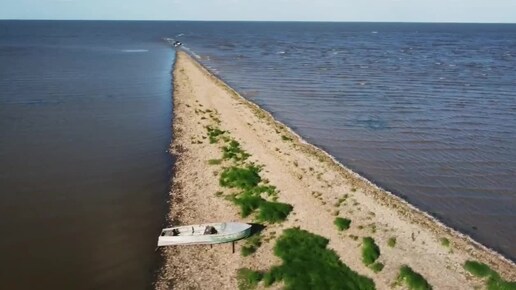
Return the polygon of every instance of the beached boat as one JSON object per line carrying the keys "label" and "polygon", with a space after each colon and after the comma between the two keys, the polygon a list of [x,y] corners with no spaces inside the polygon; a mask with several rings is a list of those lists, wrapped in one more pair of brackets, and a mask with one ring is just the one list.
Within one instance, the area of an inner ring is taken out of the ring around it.
{"label": "beached boat", "polygon": [[168,228],[163,229],[158,239],[158,246],[182,245],[195,244],[214,244],[230,242],[247,237],[251,232],[251,225],[244,223],[229,222],[225,223],[212,223],[196,225],[192,225]]}

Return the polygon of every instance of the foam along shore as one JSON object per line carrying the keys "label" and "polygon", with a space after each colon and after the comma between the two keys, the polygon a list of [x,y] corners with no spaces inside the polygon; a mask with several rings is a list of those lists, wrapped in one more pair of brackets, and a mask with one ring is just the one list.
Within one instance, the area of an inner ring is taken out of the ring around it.
{"label": "foam along shore", "polygon": [[[515,264],[467,237],[447,227],[395,196],[381,189],[343,166],[326,153],[306,142],[284,125],[276,121],[270,114],[243,98],[239,94],[209,72],[185,52],[177,51],[174,71],[174,100],[173,140],[171,151],[177,158],[170,197],[170,210],[169,221],[172,226],[221,221],[257,222],[266,226],[257,238],[238,242],[234,254],[230,245],[170,247],[162,249],[164,261],[155,289],[181,289],[190,288],[213,289],[231,289],[270,285],[274,287],[293,286],[296,278],[280,272],[286,261],[280,252],[282,243],[296,243],[291,237],[312,234],[328,242],[327,248],[317,252],[322,256],[335,255],[340,259],[339,270],[327,271],[341,274],[348,270],[373,283],[377,289],[405,288],[418,276],[435,289],[473,289],[485,287],[487,279],[473,275],[464,266],[467,261],[477,261],[486,265],[501,282],[516,280],[516,268]],[[227,183],[232,173],[249,176],[244,183]],[[314,269],[314,277],[327,273]],[[313,271],[306,267],[303,271]]]}

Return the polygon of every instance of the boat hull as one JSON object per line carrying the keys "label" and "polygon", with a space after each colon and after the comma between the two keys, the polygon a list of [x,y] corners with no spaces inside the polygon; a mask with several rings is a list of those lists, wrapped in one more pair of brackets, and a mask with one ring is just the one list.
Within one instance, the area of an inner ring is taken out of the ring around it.
{"label": "boat hull", "polygon": [[[165,229],[162,233],[158,240],[158,246],[188,245],[203,244],[215,244],[226,243],[245,238],[251,234],[251,226],[247,224],[237,223],[224,223],[222,224],[211,224],[192,226],[188,226]],[[223,225],[226,230],[216,234],[196,234],[195,229],[203,228],[207,226],[215,226],[219,229],[219,225]],[[167,235],[163,235],[163,232],[172,230],[174,229],[178,229],[184,232],[183,233],[175,236]],[[184,234],[185,229],[192,228],[192,234]]]}

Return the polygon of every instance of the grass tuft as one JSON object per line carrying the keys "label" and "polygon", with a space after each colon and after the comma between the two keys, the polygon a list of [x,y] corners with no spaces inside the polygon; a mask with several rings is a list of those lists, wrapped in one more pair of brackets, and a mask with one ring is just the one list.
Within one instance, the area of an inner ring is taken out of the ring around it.
{"label": "grass tuft", "polygon": [[210,126],[207,126],[206,129],[207,129],[210,142],[211,143],[217,143],[219,139],[219,136],[224,134],[226,132],[218,128],[214,128]]}
{"label": "grass tuft", "polygon": [[236,161],[242,161],[247,159],[250,155],[242,149],[241,148],[239,142],[235,141],[236,140],[231,140],[227,146],[222,147],[223,153],[223,159],[227,160],[232,159]]}
{"label": "grass tuft", "polygon": [[363,289],[361,290],[375,289],[374,283],[370,278],[360,275],[352,270],[346,265],[342,263],[334,251],[327,248],[328,239],[297,228],[292,228],[284,231],[282,236],[278,240],[274,248],[275,255],[281,258],[283,262],[282,265],[275,266],[263,276],[263,282],[265,286],[269,286],[276,282],[284,281],[285,289]]}
{"label": "grass tuft", "polygon": [[232,199],[233,202],[240,207],[242,217],[247,217],[256,210],[258,210],[258,215],[257,213],[256,220],[264,222],[275,223],[283,221],[286,219],[293,208],[290,204],[275,202],[268,201],[259,196],[248,194],[241,194],[241,195]]}
{"label": "grass tuft", "polygon": [[277,223],[286,220],[286,219],[293,208],[292,205],[284,203],[276,202],[272,202],[263,200],[259,207],[259,211],[257,216],[257,220],[260,221],[272,223]]}
{"label": "grass tuft", "polygon": [[233,203],[234,203],[240,207],[242,217],[246,217],[248,216],[260,207],[264,199],[258,196],[251,195],[247,194],[245,194],[238,197],[233,198]]}
{"label": "grass tuft", "polygon": [[261,178],[259,174],[260,168],[253,165],[249,165],[246,167],[238,167],[234,166],[226,169],[222,172],[219,181],[220,185],[224,187],[235,188],[241,188],[243,191],[233,196],[230,200],[240,207],[242,217],[247,217],[255,211],[259,211],[256,217],[258,221],[276,223],[285,220],[294,207],[288,204],[265,200],[262,195],[277,197],[277,192],[276,187],[265,185],[257,185],[261,182]]}
{"label": "grass tuft", "polygon": [[450,246],[450,242],[446,237],[445,239],[444,237],[440,239],[441,245],[445,247],[449,247]]}
{"label": "grass tuft", "polygon": [[208,164],[211,165],[219,165],[223,162],[222,161],[221,159],[210,159],[209,161],[208,159]]}
{"label": "grass tuft", "polygon": [[383,270],[384,266],[384,264],[379,262],[377,262],[375,263],[370,265],[369,267],[373,272],[377,273]]}
{"label": "grass tuft", "polygon": [[[207,126],[207,128],[210,139],[220,136],[227,144],[222,147],[223,155],[222,160],[214,159],[208,161],[209,164],[219,164],[224,160],[232,160],[233,166],[224,168],[219,178],[219,184],[223,187],[240,189],[240,192],[230,194],[225,196],[226,199],[232,202],[240,208],[240,213],[242,217],[246,217],[256,212],[255,218],[259,221],[273,223],[284,221],[288,216],[293,208],[290,204],[276,202],[278,196],[278,192],[275,186],[267,185],[265,181],[262,184],[262,179],[260,175],[261,167],[254,165],[253,163],[245,165],[245,161],[250,155],[241,149],[239,142],[235,140],[229,139],[228,134],[224,135],[225,131]],[[266,200],[269,197],[272,201]],[[249,251],[249,248],[242,251]]]}
{"label": "grass tuft", "polygon": [[260,247],[262,243],[261,239],[261,235],[257,234],[252,236],[247,239],[245,244],[241,249],[241,255],[245,257],[250,255],[256,252],[259,247]]}
{"label": "grass tuft", "polygon": [[369,237],[365,237],[363,238],[362,249],[362,260],[365,265],[369,265],[374,263],[378,258],[380,255],[380,250],[379,248],[376,244],[373,238]]}
{"label": "grass tuft", "polygon": [[390,248],[395,247],[396,243],[396,237],[392,237],[390,238],[389,238],[387,243]]}
{"label": "grass tuft", "polygon": [[468,261],[470,260],[466,261],[464,265],[464,269],[473,275],[481,278],[490,276],[493,272],[493,270],[487,265],[486,264],[475,261]]}
{"label": "grass tuft", "polygon": [[263,278],[263,274],[259,272],[251,270],[247,268],[242,268],[238,270],[237,275],[238,286],[240,290],[253,289],[254,289]]}
{"label": "grass tuft", "polygon": [[271,185],[258,185],[256,186],[246,190],[246,192],[247,192],[254,195],[260,195],[264,194],[267,196],[277,196],[278,193],[276,187]]}
{"label": "grass tuft", "polygon": [[410,290],[431,290],[432,286],[426,281],[423,276],[418,273],[414,272],[409,266],[405,265],[404,265],[400,268],[400,272],[398,276],[397,281],[399,284],[404,283],[407,287]]}
{"label": "grass tuft", "polygon": [[488,278],[486,284],[488,290],[516,290],[516,282],[507,281],[500,277],[498,273],[490,268],[488,265],[475,261],[466,261],[463,268],[473,275],[480,278]]}
{"label": "grass tuft", "polygon": [[349,229],[351,222],[351,220],[345,218],[339,217],[337,217],[334,221],[334,223],[339,231],[343,231]]}
{"label": "grass tuft", "polygon": [[221,174],[219,181],[220,185],[224,187],[234,188],[249,189],[258,185],[258,183],[262,180],[259,174],[260,168],[253,165],[249,165],[243,168],[234,166],[225,169]]}
{"label": "grass tuft", "polygon": [[490,277],[487,282],[487,289],[490,290],[516,290],[516,283],[514,280],[513,282],[507,281],[500,277],[498,273],[494,272],[493,273]]}

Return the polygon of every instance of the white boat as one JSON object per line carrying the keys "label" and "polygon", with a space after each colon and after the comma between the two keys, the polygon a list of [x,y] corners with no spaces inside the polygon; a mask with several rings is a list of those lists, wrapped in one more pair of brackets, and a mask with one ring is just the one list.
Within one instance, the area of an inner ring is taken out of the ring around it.
{"label": "white boat", "polygon": [[251,225],[244,223],[228,222],[226,223],[212,223],[196,225],[192,225],[168,228],[163,229],[158,239],[158,246],[182,245],[197,244],[216,244],[229,242],[244,238],[250,235],[251,231]]}

